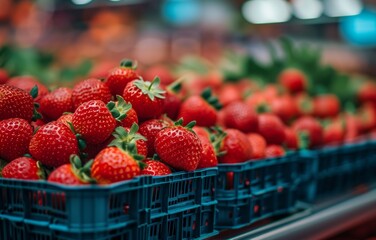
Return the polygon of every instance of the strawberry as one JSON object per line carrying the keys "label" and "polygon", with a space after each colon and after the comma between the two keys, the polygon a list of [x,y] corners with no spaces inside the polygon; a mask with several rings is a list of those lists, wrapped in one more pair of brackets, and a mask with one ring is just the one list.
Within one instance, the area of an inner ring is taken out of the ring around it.
{"label": "strawberry", "polygon": [[146,70],[143,75],[145,79],[152,79],[155,77],[153,76],[157,76],[161,79],[161,83],[164,85],[168,85],[174,82],[174,77],[171,73],[169,69],[164,65],[154,65]]}
{"label": "strawberry", "polygon": [[253,132],[257,131],[258,127],[258,118],[256,112],[248,105],[240,101],[236,101],[229,104],[223,109],[224,113],[224,122],[226,127],[229,128],[234,128],[239,130],[245,133]]}
{"label": "strawberry", "polygon": [[70,185],[84,185],[95,182],[90,176],[90,169],[93,162],[94,161],[90,161],[83,166],[82,167],[81,161],[77,155],[72,155],[70,158],[70,163],[65,164],[60,166],[53,171],[51,173],[48,178],[48,182],[53,182],[61,184]]}
{"label": "strawberry", "polygon": [[198,165],[197,168],[198,169],[206,168],[215,167],[218,165],[218,160],[217,158],[215,149],[211,142],[206,142],[201,140],[202,148],[203,148],[201,160],[200,160]]}
{"label": "strawberry", "polygon": [[13,160],[3,168],[2,172],[2,176],[5,178],[21,179],[26,180],[34,180],[45,179],[45,172],[42,168],[39,163],[31,158],[27,157],[20,157]]}
{"label": "strawberry", "polygon": [[226,135],[226,136],[222,142],[222,144],[220,148],[220,151],[225,153],[224,155],[219,157],[218,160],[221,163],[239,163],[244,162],[248,160],[252,157],[251,146],[245,134],[236,129],[228,129],[225,131]]}
{"label": "strawberry", "polygon": [[324,95],[320,95],[314,98],[313,103],[313,112],[314,116],[321,118],[324,118],[333,117],[337,116],[340,111],[340,104],[337,96],[332,94],[328,94]]}
{"label": "strawberry", "polygon": [[196,169],[202,157],[202,153],[203,149],[200,141],[196,134],[190,129],[194,126],[195,122],[191,122],[184,127],[182,125],[183,120],[179,119],[173,126],[169,126],[163,129],[157,133],[155,141],[155,147],[156,153],[161,157],[161,161],[178,170],[193,171]]}
{"label": "strawberry", "polygon": [[157,76],[152,82],[149,82],[141,80],[136,80],[128,83],[124,90],[123,94],[124,100],[131,103],[133,108],[136,112],[138,117],[141,122],[153,118],[158,118],[162,114],[164,105],[165,91],[159,87],[160,80]]}
{"label": "strawberry", "polygon": [[195,95],[188,97],[182,104],[179,113],[178,118],[183,118],[185,123],[193,121],[196,121],[197,125],[200,126],[210,127],[215,125],[217,120],[217,112],[221,107],[221,106],[216,97],[212,96],[210,87],[202,92],[201,96]]}
{"label": "strawberry", "polygon": [[144,122],[140,125],[139,130],[140,134],[145,137],[146,137],[147,141],[146,141],[148,152],[147,156],[152,157],[155,153],[154,143],[155,141],[156,136],[158,132],[170,125],[163,119],[152,119]]}
{"label": "strawberry", "polygon": [[9,77],[8,72],[4,69],[0,69],[0,84],[4,84],[8,81]]}
{"label": "strawberry", "polygon": [[270,158],[283,156],[285,155],[285,151],[282,146],[278,145],[269,145],[266,147],[265,154],[267,158]]}
{"label": "strawberry", "polygon": [[326,145],[337,144],[341,144],[343,141],[345,134],[345,122],[340,120],[333,120],[335,121],[331,121],[324,127],[323,136],[323,144]]}
{"label": "strawberry", "polygon": [[159,176],[168,175],[172,173],[170,168],[166,165],[163,163],[159,161],[147,159],[147,160],[142,161],[146,164],[146,166],[140,173],[140,175],[144,175]]}
{"label": "strawberry", "polygon": [[0,158],[3,158],[5,160],[10,161],[18,157],[20,157],[27,153],[30,140],[32,139],[33,130],[30,124],[26,120],[18,118],[11,118],[6,120],[0,121]]}
{"label": "strawberry", "polygon": [[357,93],[357,97],[359,100],[359,101],[363,103],[368,102],[376,102],[376,84],[369,82],[370,83],[363,84],[360,88]]}
{"label": "strawberry", "polygon": [[72,90],[68,88],[59,88],[42,97],[40,101],[40,109],[39,109],[44,118],[50,119],[51,120],[55,120],[59,118],[64,112],[72,112],[73,110],[72,94]]}
{"label": "strawberry", "polygon": [[345,133],[344,140],[347,142],[352,142],[356,140],[356,139],[360,134],[360,129],[361,123],[359,119],[354,115],[350,114],[346,114],[345,117]]}
{"label": "strawberry", "polygon": [[105,103],[107,103],[111,100],[111,96],[110,89],[102,82],[98,79],[92,78],[85,80],[76,84],[73,89],[72,94],[72,99],[74,107],[74,109],[76,109],[82,104],[85,102],[92,100],[100,100]]}
{"label": "strawberry", "polygon": [[250,133],[248,134],[247,135],[248,141],[250,142],[251,150],[251,159],[261,159],[265,157],[265,151],[267,144],[265,139],[260,135],[256,133]]}
{"label": "strawberry", "polygon": [[70,123],[72,123],[73,115],[73,113],[68,113],[61,115],[57,120],[57,122],[60,122],[64,124],[68,127],[70,127]]}
{"label": "strawberry", "polygon": [[182,84],[180,79],[171,84],[165,88],[166,91],[165,96],[165,100],[163,113],[165,113],[168,117],[172,119],[176,119],[178,115],[182,102],[181,98],[177,95],[181,91]]}
{"label": "strawberry", "polygon": [[55,121],[47,124],[39,128],[35,134],[32,138],[29,145],[29,151],[32,156],[43,164],[50,167],[57,167],[67,163],[69,163],[69,159],[70,155],[74,154],[78,154],[78,142],[75,135],[72,132],[67,126],[60,122]]}
{"label": "strawberry", "polygon": [[287,127],[283,130],[285,130],[285,146],[289,149],[295,150],[298,149],[299,145],[298,142],[298,136],[296,132],[290,128]]}
{"label": "strawberry", "polygon": [[33,89],[36,85],[38,89],[38,96],[35,97],[35,101],[39,103],[40,99],[49,92],[48,88],[41,83],[33,77],[31,76],[17,76],[19,77],[14,77],[8,80],[6,84],[11,86],[16,87],[23,90],[27,92],[31,92],[32,88]]}
{"label": "strawberry", "polygon": [[292,129],[298,133],[303,133],[308,135],[309,147],[315,147],[319,146],[322,142],[323,132],[323,130],[320,124],[317,120],[312,117],[308,116],[303,116],[296,120],[292,126]]}
{"label": "strawberry", "polygon": [[254,109],[255,111],[260,112],[260,108],[262,108],[263,111],[261,112],[268,112],[270,107],[269,104],[270,104],[269,100],[266,99],[265,95],[261,92],[256,92],[252,94],[251,94],[246,98],[245,103]]}
{"label": "strawberry", "polygon": [[220,102],[223,106],[227,106],[229,104],[233,102],[241,101],[242,99],[242,98],[241,94],[240,94],[237,86],[235,85],[225,84],[220,90],[218,96]]}
{"label": "strawberry", "polygon": [[34,102],[33,98],[37,97],[38,90],[37,88],[33,88],[30,94],[18,88],[12,86],[4,85],[0,85],[0,120],[11,118],[20,118],[24,119],[29,122],[33,119],[35,120],[39,117],[34,108]]}
{"label": "strawberry", "polygon": [[142,160],[142,157],[135,155],[130,151],[127,151],[118,147],[111,146],[102,150],[95,158],[91,169],[92,177],[100,184],[108,184],[122,181],[131,179],[136,176],[140,175],[141,170],[139,164],[137,160]]}
{"label": "strawberry", "polygon": [[[112,112],[117,111],[122,115],[117,123],[117,126],[121,126],[125,128],[130,128],[134,123],[138,124],[138,117],[136,112],[132,107],[131,103],[126,103],[123,98],[118,95],[117,97],[117,101],[116,101],[114,106],[112,102],[106,106],[110,109],[117,109],[112,111]],[[117,116],[117,112],[116,114],[113,116]]]}
{"label": "strawberry", "polygon": [[360,122],[361,131],[363,132],[367,132],[372,130],[372,129],[376,127],[376,110],[371,104],[367,103],[365,104],[363,104],[358,110],[358,114]]}
{"label": "strawberry", "polygon": [[126,111],[126,117],[122,120],[121,121],[120,125],[125,128],[130,128],[134,123],[138,124],[138,117],[136,111],[132,108],[131,104],[128,104],[130,107],[128,111]]}
{"label": "strawberry", "polygon": [[303,72],[297,69],[291,68],[289,68],[284,70],[279,74],[278,78],[278,82],[291,93],[296,93],[301,92],[307,89],[307,78]]}
{"label": "strawberry", "polygon": [[298,116],[309,115],[313,114],[314,109],[313,102],[311,98],[311,97],[304,93],[300,93],[294,97],[296,105],[298,112]]}
{"label": "strawberry", "polygon": [[197,169],[207,168],[212,167],[214,167],[218,165],[218,156],[222,156],[225,152],[220,152],[221,145],[225,136],[227,134],[221,131],[220,131],[216,134],[210,134],[207,130],[206,132],[205,128],[195,126],[193,129],[199,138],[201,142],[203,148],[202,157],[198,165]]}
{"label": "strawberry", "polygon": [[210,132],[204,127],[196,126],[195,125],[192,129],[200,139],[202,143],[203,142],[209,142],[211,141],[211,137]]}
{"label": "strawberry", "polygon": [[106,79],[105,84],[109,87],[110,91],[113,96],[120,95],[120,97],[123,93],[124,89],[128,83],[132,81],[140,78],[140,77],[136,71],[137,66],[130,60],[126,59],[121,62],[120,67],[117,67],[111,70],[108,75]]}
{"label": "strawberry", "polygon": [[86,102],[82,104],[78,107],[74,113],[72,118],[72,122],[75,132],[81,134],[83,139],[85,139],[87,143],[94,144],[98,144],[104,142],[111,134],[114,130],[117,125],[117,120],[122,121],[126,117],[126,113],[123,111],[128,109],[123,100],[119,95],[117,104],[114,102],[109,102],[106,107],[105,103],[99,100],[94,100]]}
{"label": "strawberry", "polygon": [[258,120],[258,133],[262,135],[264,137],[268,144],[275,144],[279,145],[283,143],[285,139],[285,134],[284,129],[285,127],[281,120],[275,115],[267,113],[263,114],[260,114]]}
{"label": "strawberry", "polygon": [[118,141],[120,141],[124,149],[126,148],[126,145],[133,144],[137,147],[136,148],[137,153],[145,158],[147,156],[148,152],[147,144],[146,143],[147,139],[143,136],[136,132],[140,129],[139,128],[138,126],[135,122],[131,127],[130,129],[125,128],[121,127],[116,128],[115,133],[113,134]]}
{"label": "strawberry", "polygon": [[293,98],[289,95],[285,95],[275,98],[271,103],[271,112],[278,116],[284,123],[287,123],[295,117],[296,117],[298,113],[298,109],[297,108]]}

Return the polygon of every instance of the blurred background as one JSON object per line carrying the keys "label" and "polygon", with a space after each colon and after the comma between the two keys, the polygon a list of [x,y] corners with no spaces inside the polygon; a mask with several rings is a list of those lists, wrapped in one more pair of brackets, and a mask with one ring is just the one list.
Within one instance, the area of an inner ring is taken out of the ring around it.
{"label": "blurred background", "polygon": [[[349,73],[360,73],[372,76],[376,75],[375,61],[376,57],[376,0],[206,0],[0,0],[0,46],[4,46],[0,52],[0,66],[7,64],[7,69],[17,69],[17,73],[41,72],[36,66],[29,66],[39,61],[49,63],[53,60],[53,66],[64,66],[63,75],[68,78],[76,71],[93,71],[92,66],[96,65],[95,72],[105,71],[117,64],[124,57],[136,59],[142,67],[161,63],[173,63],[187,55],[199,55],[214,62],[227,50],[243,53],[248,53],[262,61],[268,61],[268,56],[265,41],[274,41],[282,36],[289,36],[296,43],[308,44],[322,50],[322,61],[333,66],[341,71]],[[55,71],[43,71],[42,80],[56,79]],[[35,54],[38,50],[49,54],[40,56]]]}

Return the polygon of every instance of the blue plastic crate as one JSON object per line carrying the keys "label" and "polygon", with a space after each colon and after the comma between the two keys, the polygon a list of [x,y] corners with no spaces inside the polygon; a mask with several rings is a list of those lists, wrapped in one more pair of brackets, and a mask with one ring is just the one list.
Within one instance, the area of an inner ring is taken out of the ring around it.
{"label": "blue plastic crate", "polygon": [[242,227],[262,219],[279,214],[288,212],[296,209],[298,199],[297,190],[298,185],[302,179],[298,171],[298,167],[302,176],[308,175],[308,167],[299,165],[299,154],[295,153],[290,153],[285,156],[277,158],[273,158],[246,162],[238,164],[221,164],[217,167],[219,172],[217,181],[216,196],[218,203],[218,212],[216,228],[221,229],[233,229]]}
{"label": "blue plastic crate", "polygon": [[3,240],[108,240],[119,239],[127,240],[138,239],[138,236],[133,233],[132,229],[123,227],[111,228],[95,231],[72,231],[54,230],[50,228],[48,222],[36,221],[29,223],[23,220],[15,218],[0,218],[0,239]]}

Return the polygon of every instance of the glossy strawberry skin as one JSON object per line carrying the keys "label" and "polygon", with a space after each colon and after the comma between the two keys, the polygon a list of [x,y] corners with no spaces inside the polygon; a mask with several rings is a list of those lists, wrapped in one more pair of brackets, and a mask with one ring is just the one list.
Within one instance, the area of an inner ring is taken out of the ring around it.
{"label": "glossy strawberry skin", "polygon": [[110,90],[104,83],[99,80],[94,78],[90,78],[90,79],[85,80],[76,84],[73,89],[72,94],[72,99],[75,110],[76,109],[82,104],[85,102],[92,100],[100,100],[104,102],[104,103],[108,103],[111,99],[111,95]]}
{"label": "glossy strawberry skin", "polygon": [[106,79],[105,83],[109,88],[113,96],[120,95],[120,97],[123,93],[124,89],[128,83],[136,79],[139,79],[140,77],[136,71],[134,69],[125,67],[116,67],[110,71]]}
{"label": "glossy strawberry skin", "polygon": [[112,133],[116,127],[117,123],[111,113],[107,108],[104,102],[97,100],[93,100],[84,103],[79,106],[73,114],[72,123],[76,132],[82,135],[83,138],[89,143],[94,144],[98,144],[104,142]]}
{"label": "glossy strawberry skin", "polygon": [[147,166],[143,169],[141,170],[140,175],[144,175],[159,176],[168,175],[172,173],[170,168],[168,166],[161,162],[153,160],[145,160],[144,162]]}
{"label": "glossy strawberry skin", "polygon": [[316,97],[313,102],[314,114],[317,117],[323,118],[334,117],[339,114],[340,108],[340,104],[338,99],[335,95],[329,94],[325,95],[321,95]]}
{"label": "glossy strawberry skin", "polygon": [[136,112],[132,107],[126,114],[127,116],[117,125],[120,125],[125,128],[131,128],[131,127],[133,124],[134,123],[138,124],[138,117]]}
{"label": "glossy strawberry skin", "polygon": [[135,110],[140,121],[141,122],[145,121],[149,119],[157,118],[162,115],[164,104],[164,99],[156,97],[152,101],[148,96],[148,95],[143,93],[135,84],[133,80],[132,82],[128,83],[126,87],[124,88],[123,97],[126,102],[130,102],[132,104],[132,108]]}
{"label": "glossy strawberry skin", "polygon": [[272,114],[260,114],[258,120],[259,120],[258,129],[258,133],[262,135],[264,137],[268,144],[275,144],[279,145],[283,143],[285,139],[284,125],[280,119],[276,116]]}
{"label": "glossy strawberry skin", "polygon": [[254,133],[251,133],[247,134],[248,141],[250,142],[250,143],[252,155],[251,153],[251,159],[261,159],[265,157],[265,150],[267,145],[266,141],[260,134]]}
{"label": "glossy strawberry skin", "polygon": [[46,118],[50,120],[56,120],[66,112],[71,112],[74,110],[72,98],[72,90],[68,88],[59,88],[42,97],[40,101],[40,106],[39,110],[43,117],[44,118]]}
{"label": "glossy strawberry skin", "polygon": [[196,169],[201,159],[203,150],[202,145],[197,135],[185,128],[181,126],[171,126],[173,127],[168,127],[158,132],[156,136],[155,143],[155,148],[156,152],[161,159],[161,161],[178,170],[193,171]]}
{"label": "glossy strawberry skin", "polygon": [[26,157],[21,157],[13,160],[3,168],[2,172],[2,176],[5,178],[10,178],[28,180],[40,180],[39,169],[36,161],[30,158]]}
{"label": "glossy strawberry skin", "polygon": [[206,142],[200,139],[201,140],[202,148],[203,148],[202,155],[201,159],[197,167],[197,169],[208,168],[212,167],[216,167],[218,165],[218,161],[215,150],[211,142]]}
{"label": "glossy strawberry skin", "polygon": [[91,169],[93,178],[96,179],[99,184],[108,184],[122,181],[131,179],[139,175],[141,171],[139,165],[129,153],[123,151],[116,147],[107,147],[100,152],[95,158]]}
{"label": "glossy strawberry skin", "polygon": [[229,104],[233,102],[241,101],[242,99],[241,94],[240,94],[237,86],[227,84],[229,85],[224,85],[223,87],[219,92],[218,97],[220,101],[223,106],[227,106]]}
{"label": "glossy strawberry skin", "polygon": [[9,80],[9,76],[7,71],[4,69],[0,69],[0,84],[4,84]]}
{"label": "glossy strawberry skin", "polygon": [[167,90],[165,96],[166,97],[165,100],[163,113],[167,114],[168,117],[174,120],[175,120],[179,117],[178,116],[181,106],[182,102],[180,98],[176,94],[172,92]]}
{"label": "glossy strawberry skin", "polygon": [[296,93],[304,91],[307,87],[307,80],[305,75],[300,70],[296,69],[287,69],[280,73],[280,74],[278,78],[279,83],[286,88],[289,92],[294,93]]}
{"label": "glossy strawberry skin", "polygon": [[72,123],[73,115],[73,113],[67,113],[69,114],[64,114],[60,116],[57,120],[57,121],[62,123],[66,125],[68,127],[70,127],[69,123]]}
{"label": "glossy strawberry skin", "polygon": [[20,118],[24,119],[29,122],[31,121],[33,114],[34,105],[34,101],[30,94],[18,88],[12,86],[4,85],[0,85],[0,120],[11,118]]}
{"label": "glossy strawberry skin", "polygon": [[285,151],[282,146],[278,145],[270,145],[266,147],[265,154],[267,158],[278,157],[284,156],[285,155]]}
{"label": "glossy strawberry skin", "polygon": [[224,115],[224,120],[226,127],[230,128],[234,128],[239,130],[245,133],[253,132],[257,131],[258,127],[258,118],[256,112],[248,105],[242,102],[238,101],[239,102],[233,102],[228,105],[223,109],[225,116]]}
{"label": "glossy strawberry skin", "polygon": [[292,149],[294,150],[298,149],[299,145],[298,140],[298,136],[296,132],[290,128],[286,127],[285,130],[285,136],[286,136],[285,140],[285,144],[288,149]]}
{"label": "glossy strawberry skin", "polygon": [[367,102],[376,102],[376,84],[372,83],[367,83],[363,85],[362,85],[358,91],[357,96],[360,102],[364,103]]}
{"label": "glossy strawberry skin", "polygon": [[195,95],[190,97],[183,102],[180,109],[179,113],[178,118],[183,118],[185,124],[186,124],[192,121],[196,121],[196,125],[198,126],[202,126],[207,127],[214,126],[217,120],[217,113],[216,109],[208,103],[200,96]]}
{"label": "glossy strawberry skin", "polygon": [[51,122],[41,127],[35,134],[32,138],[29,145],[29,150],[34,159],[38,160],[44,165],[52,167],[57,167],[70,162],[69,161],[70,155],[74,154],[78,154],[78,143],[75,136],[72,132],[67,126],[60,122],[54,121],[56,122]]}
{"label": "glossy strawberry skin", "polygon": [[210,134],[206,128],[198,126],[195,126],[191,129],[194,131],[201,141],[202,142],[210,142]]}
{"label": "glossy strawberry skin", "polygon": [[64,164],[52,171],[48,178],[48,182],[53,182],[68,185],[83,185],[87,184],[79,179],[74,173],[72,170],[72,168],[71,164]]}
{"label": "glossy strawberry skin", "polygon": [[296,116],[297,116],[298,110],[295,103],[293,98],[288,95],[284,95],[286,96],[282,96],[275,99],[271,102],[271,111],[280,118],[283,122],[287,123]]}
{"label": "glossy strawberry skin", "polygon": [[244,162],[250,159],[252,155],[251,148],[251,146],[245,134],[236,129],[228,129],[225,131],[227,134],[223,141],[220,151],[226,151],[226,155],[219,157],[218,161],[221,163],[239,163]]}
{"label": "glossy strawberry skin", "polygon": [[354,115],[349,114],[345,116],[345,133],[344,138],[345,142],[351,142],[355,141],[358,136],[360,135],[360,129],[361,124],[358,118]]}
{"label": "glossy strawberry skin", "polygon": [[146,141],[148,152],[147,156],[152,157],[155,153],[154,143],[155,141],[156,136],[160,130],[161,131],[164,127],[165,129],[169,124],[163,120],[159,119],[152,119],[142,123],[139,128],[139,133],[145,137],[146,137],[147,141]]}
{"label": "glossy strawberry skin", "polygon": [[39,102],[42,97],[49,93],[49,89],[33,77],[31,76],[16,76],[18,77],[14,77],[8,80],[6,84],[12,86],[19,88],[29,93],[34,86],[37,85],[38,89],[38,95],[35,99],[34,101],[37,102]]}
{"label": "glossy strawberry skin", "polygon": [[325,145],[340,144],[341,144],[344,138],[345,133],[344,130],[344,126],[340,123],[342,122],[334,121],[324,128],[323,135],[323,142]]}
{"label": "glossy strawberry skin", "polygon": [[27,153],[30,140],[32,139],[33,130],[30,124],[26,120],[18,118],[11,118],[6,120],[0,121],[0,158],[5,160],[10,161],[18,157],[20,157]]}
{"label": "glossy strawberry skin", "polygon": [[296,120],[292,126],[293,130],[299,133],[300,132],[304,132],[308,133],[309,137],[310,147],[315,147],[319,146],[322,142],[323,130],[320,124],[317,120],[312,117],[306,116],[305,116]]}

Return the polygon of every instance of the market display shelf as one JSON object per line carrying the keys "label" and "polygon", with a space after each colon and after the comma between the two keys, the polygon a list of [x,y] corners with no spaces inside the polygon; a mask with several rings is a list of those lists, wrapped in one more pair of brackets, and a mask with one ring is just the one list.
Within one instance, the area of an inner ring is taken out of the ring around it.
{"label": "market display shelf", "polygon": [[282,217],[278,219],[273,219],[267,224],[262,226],[256,225],[251,225],[242,229],[227,231],[223,231],[214,239],[234,239],[232,240],[248,239],[261,240],[266,239],[270,240],[287,239],[324,239],[358,224],[376,217],[376,188],[373,187],[372,190],[362,193],[354,193],[321,202],[314,205],[310,208],[287,217]]}

